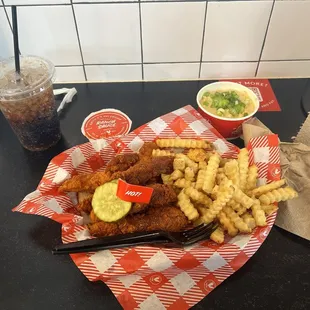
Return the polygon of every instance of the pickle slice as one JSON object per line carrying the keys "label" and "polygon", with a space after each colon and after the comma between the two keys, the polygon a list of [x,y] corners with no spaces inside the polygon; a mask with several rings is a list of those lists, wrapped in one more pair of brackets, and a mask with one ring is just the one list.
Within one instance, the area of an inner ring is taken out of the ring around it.
{"label": "pickle slice", "polygon": [[97,188],[94,193],[92,201],[92,205],[95,215],[101,220],[105,222],[114,222],[122,218],[130,211],[132,203],[124,201],[117,197],[116,194],[118,185],[116,181],[111,181]]}

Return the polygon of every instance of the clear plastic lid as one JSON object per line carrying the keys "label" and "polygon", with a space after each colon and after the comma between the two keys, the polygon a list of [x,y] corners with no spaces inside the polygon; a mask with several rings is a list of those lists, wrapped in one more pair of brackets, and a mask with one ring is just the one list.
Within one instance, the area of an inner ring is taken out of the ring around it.
{"label": "clear plastic lid", "polygon": [[54,65],[49,61],[40,57],[34,56],[20,56],[20,65],[21,71],[19,76],[15,71],[15,62],[13,57],[0,62],[0,100],[14,100],[32,96],[40,92],[46,88],[46,84],[50,84],[54,75],[55,69]]}

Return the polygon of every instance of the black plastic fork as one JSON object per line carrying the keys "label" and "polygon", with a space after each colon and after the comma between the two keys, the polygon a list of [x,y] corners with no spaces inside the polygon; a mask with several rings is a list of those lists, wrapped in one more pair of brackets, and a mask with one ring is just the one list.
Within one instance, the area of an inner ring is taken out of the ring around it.
{"label": "black plastic fork", "polygon": [[180,232],[175,232],[159,231],[132,233],[121,235],[85,240],[66,244],[62,244],[55,247],[52,252],[54,254],[64,254],[77,253],[102,250],[114,248],[121,248],[147,244],[168,244],[182,246],[187,246],[202,240],[208,239],[217,226],[216,224],[211,223],[207,225],[202,224],[192,229]]}

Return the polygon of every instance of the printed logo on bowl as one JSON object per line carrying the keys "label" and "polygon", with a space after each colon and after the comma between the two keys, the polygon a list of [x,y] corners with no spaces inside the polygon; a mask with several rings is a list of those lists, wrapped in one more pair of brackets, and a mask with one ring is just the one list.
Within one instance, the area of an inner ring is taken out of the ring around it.
{"label": "printed logo on bowl", "polygon": [[131,128],[132,122],[127,115],[120,111],[115,109],[104,109],[92,113],[86,117],[82,125],[81,130],[84,136],[91,140],[101,139],[105,139],[116,136],[120,136],[125,135],[129,132]]}

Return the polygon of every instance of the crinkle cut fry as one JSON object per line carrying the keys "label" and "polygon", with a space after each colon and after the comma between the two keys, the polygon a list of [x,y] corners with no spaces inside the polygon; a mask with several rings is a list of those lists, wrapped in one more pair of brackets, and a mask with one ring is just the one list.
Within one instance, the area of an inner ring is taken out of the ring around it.
{"label": "crinkle cut fry", "polygon": [[248,196],[242,191],[237,187],[235,187],[235,191],[233,197],[234,200],[239,203],[243,206],[248,209],[254,204],[254,200]]}
{"label": "crinkle cut fry", "polygon": [[271,191],[279,188],[286,184],[286,180],[284,179],[280,179],[282,180],[275,181],[271,183],[260,186],[256,188],[251,191],[251,195],[253,195],[256,197],[258,197]]}
{"label": "crinkle cut fry", "polygon": [[197,219],[199,216],[199,214],[197,210],[191,202],[189,198],[185,193],[183,189],[178,196],[178,205],[187,218],[192,221]]}
{"label": "crinkle cut fry", "polygon": [[211,148],[211,144],[208,142],[203,140],[189,139],[185,139],[176,138],[172,139],[158,139],[156,140],[156,144],[160,147],[165,148],[169,147],[174,148]]}
{"label": "crinkle cut fry", "polygon": [[227,177],[232,181],[235,186],[239,187],[239,168],[238,161],[234,159],[234,160],[229,161],[225,164],[224,168],[224,172]]}
{"label": "crinkle cut fry", "polygon": [[256,227],[256,222],[253,216],[249,213],[245,213],[241,216],[244,221],[247,225],[251,231]]}
{"label": "crinkle cut fry", "polygon": [[174,156],[174,153],[171,152],[167,150],[155,149],[152,152],[152,156]]}
{"label": "crinkle cut fry", "polygon": [[205,178],[206,178],[206,170],[204,169],[200,169],[198,172],[196,182],[196,188],[197,190],[201,190],[203,186]]}
{"label": "crinkle cut fry", "polygon": [[194,161],[195,162],[200,163],[198,162],[203,162],[208,159],[209,159],[208,153],[203,149],[190,149],[188,153],[187,154],[188,158]]}
{"label": "crinkle cut fry", "polygon": [[242,191],[246,189],[247,177],[248,177],[249,161],[249,156],[248,151],[246,148],[242,148],[244,149],[241,149],[238,155],[239,174],[239,186]]}
{"label": "crinkle cut fry", "polygon": [[212,204],[212,200],[205,194],[199,191],[192,187],[187,187],[189,188],[185,188],[185,194],[189,196],[193,201],[200,203],[206,206],[210,206]]}
{"label": "crinkle cut fry", "polygon": [[247,187],[247,191],[250,191],[256,188],[257,181],[258,175],[258,169],[256,165],[255,164],[250,166],[248,172]]}
{"label": "crinkle cut fry", "polygon": [[252,210],[252,214],[255,220],[257,226],[265,226],[267,225],[265,213],[263,209],[261,208],[260,201],[256,199],[254,202],[254,203],[251,208]]}
{"label": "crinkle cut fry", "polygon": [[210,239],[215,242],[219,244],[223,243],[224,241],[224,231],[221,226],[217,227],[215,231],[211,234]]}
{"label": "crinkle cut fry", "polygon": [[187,180],[184,178],[180,179],[179,179],[174,182],[174,186],[178,187],[179,188],[185,188],[193,186],[194,183],[191,181]]}
{"label": "crinkle cut fry", "polygon": [[234,188],[231,181],[223,181],[220,186],[217,196],[216,200],[214,201],[213,202],[209,208],[203,211],[202,219],[204,223],[208,224],[212,222],[227,203],[232,197],[234,192]]}
{"label": "crinkle cut fry", "polygon": [[219,154],[216,153],[212,155],[211,156],[208,162],[208,165],[205,171],[206,171],[204,180],[203,187],[202,186],[203,191],[209,194],[211,193],[213,188],[215,184],[215,180],[218,168],[219,168],[220,157]]}
{"label": "crinkle cut fry", "polygon": [[240,230],[240,232],[249,233],[250,231],[250,229],[240,216],[237,215],[231,207],[227,206],[226,205],[223,209],[223,210],[226,214],[229,219],[233,222],[236,228]]}
{"label": "crinkle cut fry", "polygon": [[261,204],[261,209],[266,213],[264,214],[269,215],[276,211],[278,208],[277,206],[273,204],[267,205]]}
{"label": "crinkle cut fry", "polygon": [[228,234],[233,237],[237,235],[238,234],[238,230],[235,226],[233,222],[227,216],[223,211],[220,211],[220,212],[217,217],[218,217],[219,222],[223,225],[224,229],[227,230]]}
{"label": "crinkle cut fry", "polygon": [[292,188],[290,187],[287,187],[283,188],[279,188],[271,191],[267,193],[260,196],[259,195],[259,199],[262,204],[269,205],[275,202],[285,201],[296,197],[298,196],[297,192]]}
{"label": "crinkle cut fry", "polygon": [[170,181],[171,180],[175,181],[184,177],[184,173],[180,170],[175,170],[171,173],[170,177]]}

